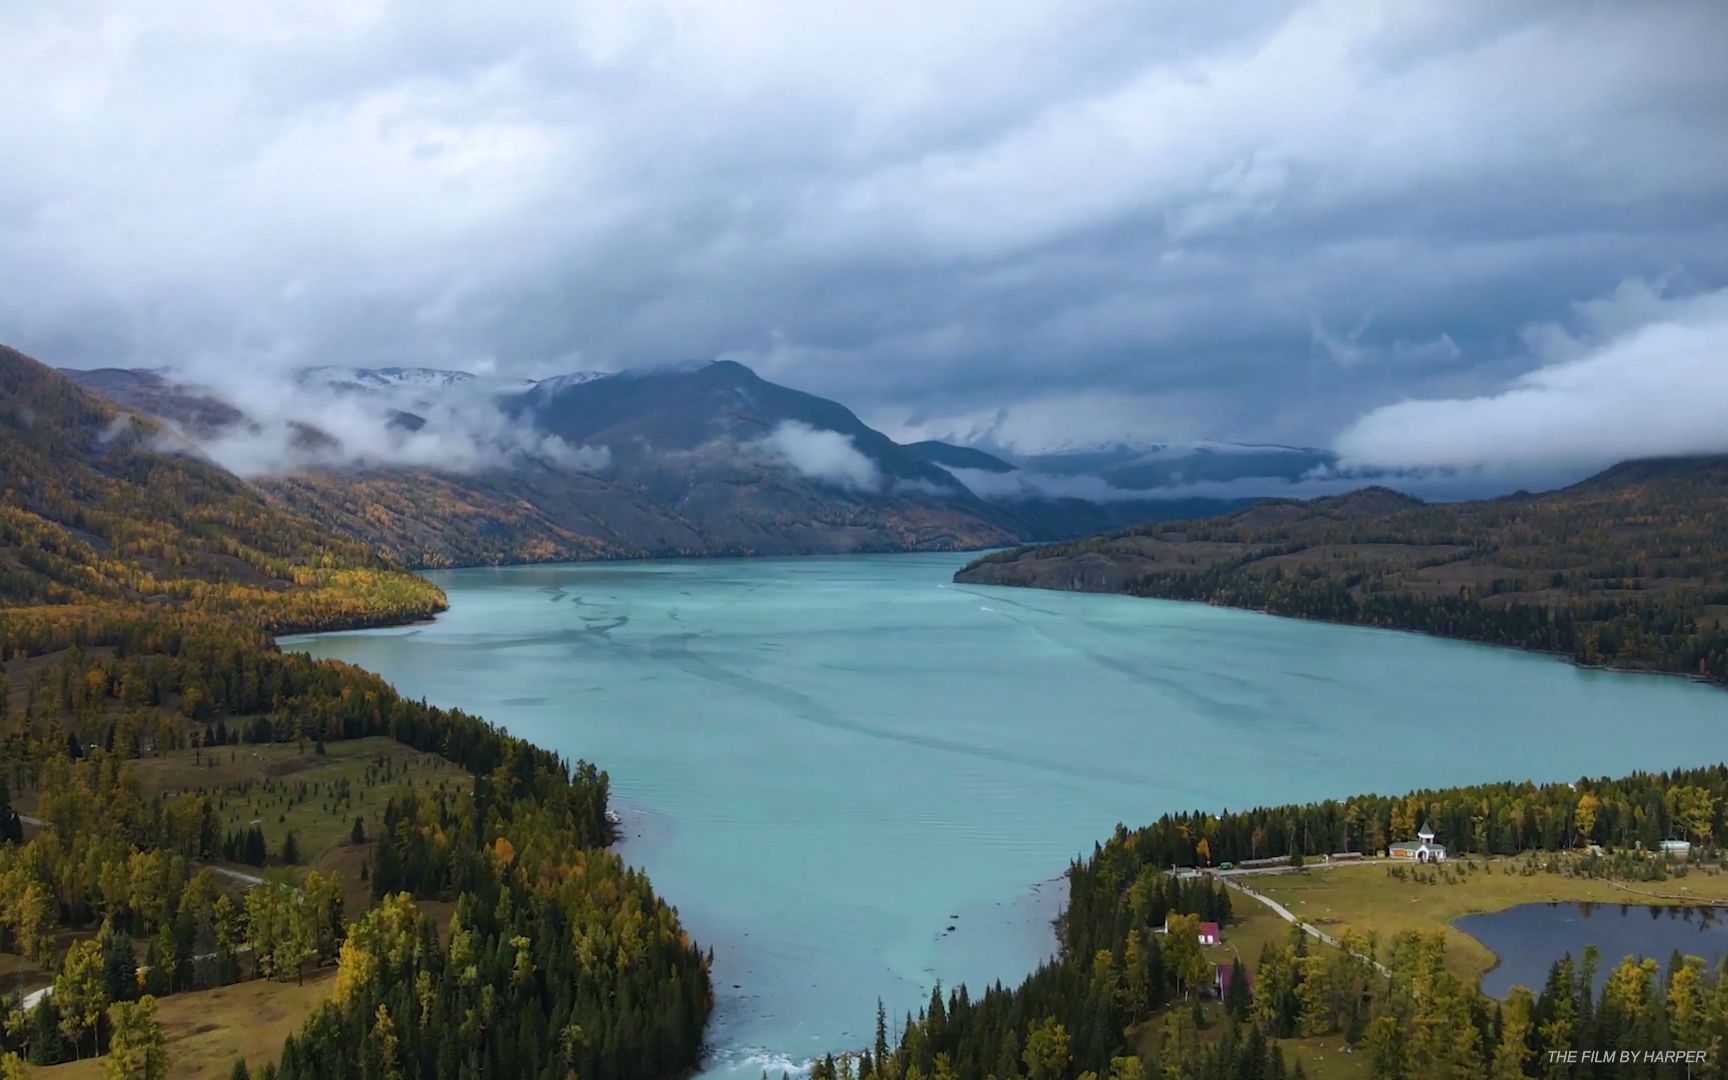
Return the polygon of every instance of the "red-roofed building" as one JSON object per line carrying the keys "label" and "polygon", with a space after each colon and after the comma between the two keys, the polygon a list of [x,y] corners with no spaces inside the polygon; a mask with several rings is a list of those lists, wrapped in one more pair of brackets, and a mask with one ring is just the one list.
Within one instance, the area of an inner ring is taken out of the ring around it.
{"label": "red-roofed building", "polygon": [[[1222,936],[1219,924],[1215,922],[1198,922],[1197,927],[1197,939],[1202,946],[1216,946],[1222,944]],[[1169,922],[1167,917],[1165,926],[1153,929],[1155,934],[1169,934]]]}

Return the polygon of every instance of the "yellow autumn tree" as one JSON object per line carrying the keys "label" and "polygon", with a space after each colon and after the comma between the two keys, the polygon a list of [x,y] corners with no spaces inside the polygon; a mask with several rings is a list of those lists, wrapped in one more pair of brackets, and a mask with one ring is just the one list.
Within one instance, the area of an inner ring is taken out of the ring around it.
{"label": "yellow autumn tree", "polygon": [[156,1018],[156,998],[146,994],[137,1001],[115,1003],[108,1011],[112,1028],[106,1073],[109,1080],[163,1080],[168,1074],[168,1058],[160,1025]]}
{"label": "yellow autumn tree", "polygon": [[1580,843],[1589,844],[1591,840],[1600,807],[1600,800],[1592,792],[1585,792],[1579,797],[1574,814],[1574,820],[1579,836]]}

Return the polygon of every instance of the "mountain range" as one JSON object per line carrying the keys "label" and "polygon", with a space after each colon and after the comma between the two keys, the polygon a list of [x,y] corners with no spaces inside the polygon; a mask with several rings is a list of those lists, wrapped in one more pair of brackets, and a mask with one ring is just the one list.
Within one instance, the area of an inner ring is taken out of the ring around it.
{"label": "mountain range", "polygon": [[[104,369],[63,373],[85,387],[162,421],[189,449],[245,476],[274,503],[372,543],[401,564],[424,567],[572,559],[973,549],[1080,535],[1135,522],[1220,512],[1247,500],[1179,495],[1183,456],[1170,449],[1118,448],[1110,477],[1082,473],[1066,454],[1014,462],[981,449],[938,442],[898,443],[838,403],[768,381],[741,364],[716,360],[627,373],[578,372],[537,380],[495,378],[442,369],[317,367],[261,389],[242,382],[229,389],[185,383],[160,369]],[[1208,462],[1261,460],[1205,448],[1187,458]],[[1293,450],[1276,475],[1298,475],[1309,454]],[[1161,451],[1163,472],[1136,462]]]}

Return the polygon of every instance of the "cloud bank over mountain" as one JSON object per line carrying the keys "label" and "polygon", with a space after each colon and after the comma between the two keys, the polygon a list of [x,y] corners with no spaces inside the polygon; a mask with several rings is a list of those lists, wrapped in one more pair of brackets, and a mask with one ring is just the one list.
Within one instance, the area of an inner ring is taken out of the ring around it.
{"label": "cloud bank over mountain", "polygon": [[777,0],[578,5],[532,0],[473,5],[304,0],[291,6],[72,0],[0,9],[0,132],[13,152],[0,176],[0,339],[67,366],[178,367],[200,379],[335,364],[451,367],[512,378],[720,356],[840,401],[897,437],[986,431],[1027,452],[1091,440],[1222,438],[1323,445],[1358,418],[1399,402],[1494,399],[1533,368],[1525,326],[1573,318],[1573,305],[1638,277],[1682,298],[1728,288],[1727,6],[1708,0],[1657,5],[1311,0],[1238,8],[1130,0],[809,5]]}
{"label": "cloud bank over mountain", "polygon": [[819,429],[802,422],[789,420],[781,423],[766,437],[754,444],[753,448],[786,465],[802,476],[841,488],[873,492],[881,489],[882,477],[874,462],[859,450],[852,438],[837,432]]}
{"label": "cloud bank over mountain", "polygon": [[1644,282],[1627,282],[1610,297],[1578,307],[1575,329],[1550,324],[1531,328],[1525,338],[1540,351],[1541,364],[1490,393],[1469,397],[1406,401],[1376,409],[1346,428],[1335,443],[1345,465],[1390,467],[1593,468],[1630,458],[1728,452],[1728,289],[1684,298],[1668,298]]}
{"label": "cloud bank over mountain", "polygon": [[217,373],[207,382],[183,383],[166,373],[171,392],[186,400],[215,402],[234,411],[230,422],[201,426],[189,418],[169,416],[182,429],[187,445],[240,476],[258,477],[314,468],[429,468],[459,475],[535,462],[581,471],[603,471],[611,462],[610,447],[574,444],[505,412],[498,394],[530,385],[478,379],[468,373],[414,369],[407,381],[384,380],[365,370],[361,382],[352,381],[353,369],[315,369],[297,374]]}

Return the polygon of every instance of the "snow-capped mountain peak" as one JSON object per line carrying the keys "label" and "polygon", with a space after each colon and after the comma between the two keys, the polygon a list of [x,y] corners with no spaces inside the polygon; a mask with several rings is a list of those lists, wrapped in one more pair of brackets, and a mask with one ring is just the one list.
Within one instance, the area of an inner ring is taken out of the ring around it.
{"label": "snow-capped mountain peak", "polygon": [[608,377],[611,373],[599,371],[578,371],[539,379],[476,375],[467,371],[421,367],[365,367],[329,365],[304,369],[298,375],[302,385],[325,387],[340,391],[357,391],[422,394],[458,388],[496,394],[518,393],[532,390],[551,395]]}
{"label": "snow-capped mountain peak", "polygon": [[609,377],[614,373],[599,371],[578,371],[549,377],[534,382],[534,389],[544,394],[557,394],[569,389]]}
{"label": "snow-capped mountain peak", "polygon": [[464,371],[418,367],[394,367],[366,368],[330,365],[309,368],[302,371],[300,377],[303,382],[341,388],[374,389],[378,390],[442,388],[475,382],[478,376]]}

